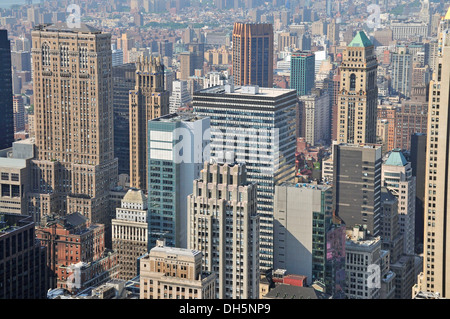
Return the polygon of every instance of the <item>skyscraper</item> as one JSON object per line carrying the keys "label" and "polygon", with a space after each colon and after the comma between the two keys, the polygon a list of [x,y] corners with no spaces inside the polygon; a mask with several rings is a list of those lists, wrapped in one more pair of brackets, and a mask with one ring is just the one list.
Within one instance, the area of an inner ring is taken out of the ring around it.
{"label": "skyscraper", "polygon": [[422,290],[426,292],[439,293],[441,297],[448,298],[450,293],[450,264],[448,260],[448,250],[450,238],[448,231],[450,227],[450,218],[448,218],[450,173],[449,168],[449,128],[448,122],[450,99],[450,66],[447,62],[450,58],[450,8],[440,26],[438,58],[436,71],[434,70],[433,79],[430,83],[427,137],[427,148],[425,188],[424,239],[424,261]]}
{"label": "skyscraper", "polygon": [[233,29],[232,39],[233,45],[233,60],[232,64],[234,81],[235,84],[240,86],[247,85],[257,85],[261,87],[273,87],[273,54],[274,48],[273,43],[274,39],[273,28],[272,24],[257,24],[235,23]]}
{"label": "skyscraper", "polygon": [[377,61],[373,45],[362,30],[353,39],[347,47],[343,54],[343,59],[340,69],[341,78],[340,89],[338,99],[338,130],[337,134],[338,142],[345,143],[376,143],[376,129],[377,107],[378,90],[376,82],[377,78]]}
{"label": "skyscraper", "polygon": [[130,186],[143,190],[147,190],[147,166],[148,160],[147,147],[148,127],[147,122],[155,118],[165,115],[169,113],[169,92],[164,89],[164,66],[159,57],[153,58],[141,58],[136,64],[136,74],[135,89],[130,91],[129,97],[130,107],[129,111],[130,127]]}
{"label": "skyscraper", "polygon": [[114,120],[114,156],[118,158],[118,174],[130,174],[130,128],[129,105],[129,91],[134,89],[136,77],[136,67],[134,63],[116,65],[112,69],[113,77],[113,98]]}
{"label": "skyscraper", "polygon": [[11,64],[11,54],[10,41],[8,38],[7,30],[0,30],[0,80],[2,84],[0,88],[0,149],[3,149],[11,147],[14,140],[14,128],[13,105],[12,77]]}
{"label": "skyscraper", "polygon": [[411,92],[412,78],[412,72],[413,56],[408,50],[407,46],[402,45],[397,47],[397,52],[392,53],[392,85],[393,93],[399,95],[403,97],[409,97]]}
{"label": "skyscraper", "polygon": [[167,246],[183,248],[187,247],[188,240],[187,223],[187,196],[192,193],[192,182],[199,177],[204,161],[209,159],[208,147],[210,140],[210,119],[189,113],[173,113],[148,121],[148,188],[149,226],[149,249],[154,247],[158,239],[164,238]]}
{"label": "skyscraper", "polygon": [[257,213],[257,198],[256,185],[247,180],[246,168],[245,164],[236,163],[232,157],[226,162],[205,162],[199,179],[195,180],[193,184],[193,193],[188,196],[188,229],[189,239],[188,248],[201,251],[203,255],[202,268],[206,271],[217,273],[216,296],[220,299],[255,299],[259,294],[259,217]]}
{"label": "skyscraper", "polygon": [[260,267],[267,270],[273,267],[273,198],[276,185],[284,182],[293,180],[295,171],[295,150],[296,146],[295,131],[295,119],[297,98],[295,90],[272,88],[263,88],[248,86],[234,88],[231,84],[224,87],[214,87],[194,92],[193,107],[196,114],[211,118],[211,158],[217,159],[224,156],[224,152],[234,152],[238,162],[245,162],[247,169],[247,179],[251,182],[256,182],[258,190],[258,212],[261,217],[260,248]]}
{"label": "skyscraper", "polygon": [[394,149],[389,155],[387,159],[382,166],[382,185],[386,187],[392,194],[398,198],[398,207],[400,226],[400,232],[404,237],[404,252],[410,255],[414,255],[414,246],[415,240],[414,236],[415,224],[415,208],[416,186],[416,179],[412,174],[411,163],[407,161],[402,152],[398,149]]}
{"label": "skyscraper", "polygon": [[380,203],[381,179],[381,167],[382,163],[381,152],[381,145],[370,144],[360,145],[334,144],[333,157],[334,162],[333,173],[333,202],[335,214],[342,219],[348,230],[351,230],[354,226],[359,225],[366,227],[369,236],[378,236],[380,229],[380,220],[381,216]]}
{"label": "skyscraper", "polygon": [[36,140],[36,158],[33,162],[32,172],[33,178],[29,207],[30,213],[36,212],[42,216],[52,213],[62,215],[78,212],[87,217],[92,223],[110,224],[110,213],[108,209],[109,191],[117,181],[118,165],[113,153],[113,114],[112,91],[111,35],[84,24],[75,28],[69,28],[64,22],[53,25],[37,25],[32,32],[33,80]]}
{"label": "skyscraper", "polygon": [[290,88],[296,90],[298,96],[307,95],[311,93],[311,89],[314,87],[315,73],[315,54],[309,51],[297,51],[292,53],[291,57],[290,80]]}

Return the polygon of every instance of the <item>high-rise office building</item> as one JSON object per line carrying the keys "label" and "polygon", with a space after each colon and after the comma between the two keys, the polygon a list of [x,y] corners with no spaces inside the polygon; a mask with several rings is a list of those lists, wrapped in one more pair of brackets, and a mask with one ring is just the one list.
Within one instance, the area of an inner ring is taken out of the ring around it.
{"label": "high-rise office building", "polygon": [[7,30],[0,30],[0,80],[2,84],[0,88],[0,149],[3,149],[11,147],[14,140],[14,127],[13,104],[12,74],[11,67],[11,48]]}
{"label": "high-rise office building", "polygon": [[447,62],[450,58],[450,8],[440,25],[439,44],[437,67],[433,75],[433,79],[430,83],[428,117],[426,171],[425,185],[424,240],[423,282],[422,287],[423,292],[439,293],[441,297],[448,298],[450,294],[450,282],[447,278],[450,274],[450,266],[447,255],[450,237],[448,233],[450,219],[447,218],[448,208],[448,190],[450,180],[448,163],[450,154],[448,143],[449,129],[448,120],[450,97],[450,66]]}
{"label": "high-rise office building", "polygon": [[172,90],[171,94],[169,98],[169,113],[174,113],[178,112],[180,108],[182,108],[187,107],[188,103],[190,103],[192,99],[190,95],[188,90],[187,81],[182,80],[172,81]]}
{"label": "high-rise office building", "polygon": [[187,247],[188,240],[187,223],[187,196],[192,193],[192,182],[199,177],[204,161],[209,160],[210,124],[210,119],[189,113],[173,113],[148,121],[148,189],[149,225],[149,249],[155,246],[156,242],[159,238],[164,238],[167,246],[183,248]]}
{"label": "high-rise office building", "polygon": [[201,90],[194,93],[193,102],[194,113],[207,117],[211,117],[211,140],[210,149],[212,158],[218,158],[228,151],[234,152],[237,157],[237,161],[246,163],[248,181],[257,183],[258,193],[258,212],[261,216],[260,257],[261,268],[266,269],[272,268],[273,258],[273,200],[275,185],[293,180],[295,171],[295,150],[296,146],[295,129],[295,118],[297,103],[297,96],[295,90],[272,88],[263,88],[248,86],[234,88],[231,84]]}
{"label": "high-rise office building", "polygon": [[123,198],[121,202],[121,207],[116,209],[116,218],[112,220],[112,248],[118,255],[119,272],[118,279],[130,280],[138,275],[138,259],[148,252],[148,219],[147,198],[142,190],[130,189]]}
{"label": "high-rise office building", "polygon": [[332,187],[328,185],[306,184],[292,184],[286,183],[275,187],[274,210],[274,269],[286,269],[288,273],[302,275],[307,277],[307,284],[310,285],[316,282],[325,286],[326,293],[334,296],[343,292],[345,281],[345,226],[333,222]]}
{"label": "high-rise office building", "polygon": [[215,299],[215,294],[216,274],[202,270],[202,251],[166,246],[164,240],[158,240],[155,247],[150,250],[148,254],[140,258],[140,299]]}
{"label": "high-rise office building", "polygon": [[399,216],[400,232],[404,237],[404,254],[414,255],[414,247],[415,239],[414,235],[415,227],[415,214],[416,180],[412,173],[411,163],[407,161],[402,152],[398,149],[393,149],[382,166],[382,185],[392,192],[392,194],[398,198],[398,212]]}
{"label": "high-rise office building", "polygon": [[130,174],[130,127],[129,104],[129,91],[135,89],[136,74],[136,66],[132,63],[116,65],[112,69],[113,100],[114,120],[114,156],[118,158],[118,174]]}
{"label": "high-rise office building", "polygon": [[259,294],[259,217],[257,213],[257,198],[256,185],[247,180],[246,164],[235,163],[232,156],[225,162],[205,162],[199,179],[195,180],[193,184],[193,193],[188,196],[188,227],[189,241],[188,248],[201,251],[203,255],[202,268],[206,271],[217,273],[216,290],[216,296],[220,299],[256,299]]}
{"label": "high-rise office building", "polygon": [[392,67],[392,84],[393,94],[397,94],[403,97],[409,97],[411,92],[412,72],[413,55],[408,51],[408,46],[397,46],[397,52],[392,53],[391,63]]}
{"label": "high-rise office building", "polygon": [[309,51],[298,51],[292,53],[291,57],[290,76],[290,88],[296,90],[298,96],[307,95],[311,93],[311,89],[314,87],[315,73],[315,54]]}
{"label": "high-rise office building", "polygon": [[47,255],[45,248],[40,245],[35,239],[35,224],[32,217],[28,215],[0,213],[0,299],[45,299],[49,284],[48,280],[49,274],[46,262]]}
{"label": "high-rise office building", "polygon": [[33,162],[32,172],[33,178],[29,207],[31,213],[35,212],[42,216],[50,214],[64,215],[78,212],[89,218],[91,222],[110,225],[110,213],[108,209],[109,190],[117,181],[117,173],[118,165],[113,153],[113,111],[112,90],[111,35],[84,24],[75,28],[69,28],[64,22],[53,25],[37,25],[32,32],[33,79],[36,147],[36,158]]}
{"label": "high-rise office building", "polygon": [[273,88],[273,68],[274,36],[272,24],[257,24],[235,23],[233,29],[232,37],[233,47],[233,60],[232,64],[234,83],[239,86],[248,85],[257,85],[261,87]]}
{"label": "high-rise office building", "polygon": [[148,140],[148,121],[165,115],[169,113],[169,92],[164,89],[164,66],[159,57],[154,58],[149,58],[140,59],[136,64],[136,74],[135,89],[130,91],[129,98],[130,106],[129,110],[130,128],[130,186],[146,191],[148,186],[147,183],[147,174],[148,154],[147,150]]}
{"label": "high-rise office building", "polygon": [[338,99],[338,130],[337,134],[338,142],[343,143],[376,143],[376,135],[377,103],[378,94],[377,82],[377,61],[373,45],[362,30],[353,39],[347,47],[343,54],[343,60],[340,66],[341,81]]}
{"label": "high-rise office building", "polygon": [[369,144],[362,145],[346,144],[333,144],[333,158],[334,162],[333,173],[333,192],[334,210],[337,216],[342,219],[348,230],[353,228],[356,225],[361,225],[366,227],[368,235],[373,236],[377,236],[380,230],[380,220],[381,216],[380,203],[381,179],[381,167],[382,163],[381,150],[381,145]]}
{"label": "high-rise office building", "polygon": [[305,95],[299,97],[299,112],[301,113],[301,117],[299,135],[305,138],[306,142],[314,146],[317,145],[329,145],[331,133],[330,128],[330,101],[329,103],[330,95],[324,90],[316,88],[312,90],[311,94]]}

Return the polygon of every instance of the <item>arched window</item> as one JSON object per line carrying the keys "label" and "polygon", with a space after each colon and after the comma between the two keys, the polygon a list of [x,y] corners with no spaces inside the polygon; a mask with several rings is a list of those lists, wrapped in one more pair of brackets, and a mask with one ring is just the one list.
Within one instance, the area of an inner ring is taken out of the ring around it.
{"label": "arched window", "polygon": [[350,90],[355,90],[356,82],[356,76],[353,72],[350,76]]}

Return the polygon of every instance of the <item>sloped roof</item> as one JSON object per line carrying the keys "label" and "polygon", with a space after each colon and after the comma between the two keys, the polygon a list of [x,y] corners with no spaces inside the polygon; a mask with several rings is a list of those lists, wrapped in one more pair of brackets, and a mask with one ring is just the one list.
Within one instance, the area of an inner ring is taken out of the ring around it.
{"label": "sloped roof", "polygon": [[392,151],[389,156],[385,163],[385,165],[398,166],[404,166],[408,163],[406,159],[401,151],[397,149],[396,149]]}
{"label": "sloped roof", "polygon": [[49,25],[44,27],[44,30],[49,31],[70,32],[94,33],[101,33],[101,30],[98,29],[92,26],[88,25],[84,23],[79,23],[79,25],[70,26],[65,22],[57,22],[59,23],[51,24]]}
{"label": "sloped roof", "polygon": [[367,36],[364,31],[359,31],[353,39],[348,46],[351,47],[366,47],[374,45],[372,43]]}
{"label": "sloped roof", "polygon": [[142,204],[146,202],[145,194],[144,194],[142,190],[131,188],[125,195],[123,199],[124,202],[131,203],[135,203]]}

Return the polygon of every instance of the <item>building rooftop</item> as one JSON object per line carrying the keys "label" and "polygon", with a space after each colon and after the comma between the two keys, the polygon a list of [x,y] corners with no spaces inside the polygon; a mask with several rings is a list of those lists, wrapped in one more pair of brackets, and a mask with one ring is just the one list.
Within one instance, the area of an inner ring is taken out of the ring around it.
{"label": "building rooftop", "polygon": [[175,247],[163,246],[156,246],[150,250],[150,253],[154,252],[158,252],[167,254],[171,254],[183,256],[194,257],[202,253],[200,252],[202,251],[188,249]]}
{"label": "building rooftop", "polygon": [[242,95],[264,97],[278,97],[284,94],[291,92],[295,92],[297,91],[292,89],[274,88],[268,88],[256,86],[238,86],[227,89],[223,86],[215,86],[210,88],[206,88],[198,91],[195,93],[221,94],[234,95]]}
{"label": "building rooftop", "polygon": [[310,189],[319,190],[324,191],[329,189],[332,187],[329,185],[323,184],[305,183],[296,183],[287,182],[280,184],[280,186],[293,187],[297,188]]}
{"label": "building rooftop", "polygon": [[195,121],[204,119],[204,117],[202,117],[193,113],[189,112],[181,112],[177,113],[173,113],[156,118],[150,121],[157,122],[176,122],[180,121],[187,122],[195,122]]}
{"label": "building rooftop", "polygon": [[278,284],[275,288],[271,289],[264,297],[266,299],[328,299],[326,295],[318,291],[311,287],[304,287],[294,286],[286,284]]}
{"label": "building rooftop", "polygon": [[125,195],[122,200],[123,202],[132,203],[144,204],[147,200],[146,201],[145,195],[143,191],[135,188],[132,188],[128,190],[128,191]]}
{"label": "building rooftop", "polygon": [[77,23],[74,23],[75,26],[70,26],[65,22],[58,22],[54,24],[43,24],[35,26],[34,30],[45,31],[61,32],[80,33],[100,33],[102,32],[98,29],[84,23],[79,23],[77,27]]}
{"label": "building rooftop", "polygon": [[367,36],[364,31],[359,31],[353,39],[348,46],[351,47],[368,47],[373,45],[372,43]]}
{"label": "building rooftop", "polygon": [[388,158],[384,164],[386,165],[395,166],[402,166],[402,167],[408,164],[408,162],[404,156],[400,149],[394,149],[390,154]]}

